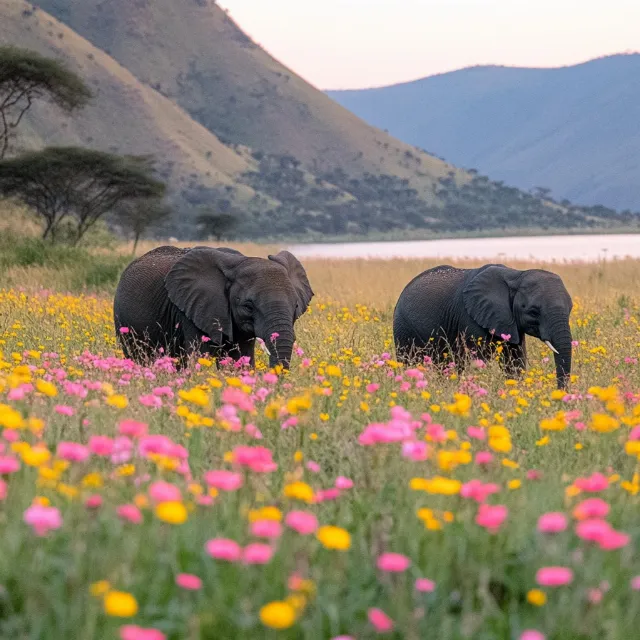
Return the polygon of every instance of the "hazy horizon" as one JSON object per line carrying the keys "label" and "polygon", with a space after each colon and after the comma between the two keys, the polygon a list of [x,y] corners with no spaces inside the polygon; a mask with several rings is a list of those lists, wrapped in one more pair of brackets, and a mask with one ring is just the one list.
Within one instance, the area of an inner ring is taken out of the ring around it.
{"label": "hazy horizon", "polygon": [[640,50],[640,4],[634,0],[565,0],[539,0],[534,6],[524,0],[402,0],[394,5],[380,0],[326,0],[320,4],[293,0],[218,0],[220,4],[253,39],[281,62],[318,87],[325,90],[368,88],[406,82],[471,66],[486,65],[553,68],[578,64],[599,57]]}

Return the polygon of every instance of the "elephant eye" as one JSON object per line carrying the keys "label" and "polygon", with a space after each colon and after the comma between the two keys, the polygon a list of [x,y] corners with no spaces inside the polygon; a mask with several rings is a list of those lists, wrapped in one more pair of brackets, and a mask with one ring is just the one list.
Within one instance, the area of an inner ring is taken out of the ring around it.
{"label": "elephant eye", "polygon": [[540,310],[537,308],[531,308],[529,311],[529,315],[531,315],[533,317],[538,317],[540,314]]}
{"label": "elephant eye", "polygon": [[250,300],[246,300],[245,302],[244,300],[243,306],[247,308],[248,309],[253,309],[254,306],[252,301]]}

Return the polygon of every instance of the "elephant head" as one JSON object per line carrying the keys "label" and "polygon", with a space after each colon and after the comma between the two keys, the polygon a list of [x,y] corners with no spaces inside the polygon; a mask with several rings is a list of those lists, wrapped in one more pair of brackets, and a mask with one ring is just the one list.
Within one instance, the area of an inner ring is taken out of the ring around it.
{"label": "elephant head", "polygon": [[207,247],[195,247],[189,251],[174,265],[165,278],[165,286],[170,300],[215,344],[231,343],[254,336],[263,339],[270,355],[270,366],[280,365],[289,368],[295,337],[293,324],[306,310],[313,295],[305,270],[291,253],[284,251],[268,259],[247,257],[236,251],[215,249]]}
{"label": "elephant head", "polygon": [[535,269],[522,271],[509,268],[503,265],[488,265],[477,271],[462,290],[465,309],[477,324],[498,336],[508,336],[508,342],[520,344],[525,333],[543,341],[554,353],[557,380],[559,388],[565,388],[571,373],[572,338],[569,325],[569,317],[573,306],[571,298],[559,276],[545,270]]}

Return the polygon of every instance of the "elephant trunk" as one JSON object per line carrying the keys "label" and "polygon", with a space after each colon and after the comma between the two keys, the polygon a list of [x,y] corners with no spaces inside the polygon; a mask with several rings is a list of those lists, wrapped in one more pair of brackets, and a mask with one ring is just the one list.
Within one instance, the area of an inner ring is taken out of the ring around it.
{"label": "elephant trunk", "polygon": [[289,369],[292,355],[295,338],[293,327],[292,315],[286,310],[280,310],[280,312],[273,313],[268,316],[262,327],[257,331],[257,335],[263,340],[269,351],[269,364],[271,368],[281,364],[285,369]]}
{"label": "elephant trunk", "polygon": [[570,378],[572,359],[572,336],[569,326],[568,319],[563,319],[550,326],[549,335],[549,341],[555,350],[554,355],[556,370],[557,384],[559,389],[566,389],[568,385]]}

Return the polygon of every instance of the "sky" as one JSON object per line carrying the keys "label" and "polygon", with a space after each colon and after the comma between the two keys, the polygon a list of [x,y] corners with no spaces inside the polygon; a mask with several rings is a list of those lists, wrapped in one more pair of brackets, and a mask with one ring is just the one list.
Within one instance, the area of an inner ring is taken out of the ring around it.
{"label": "sky", "polygon": [[321,89],[363,88],[398,83],[478,64],[495,64],[550,67],[579,63],[599,56],[627,51],[640,51],[640,0],[217,0],[245,32],[281,62]]}

